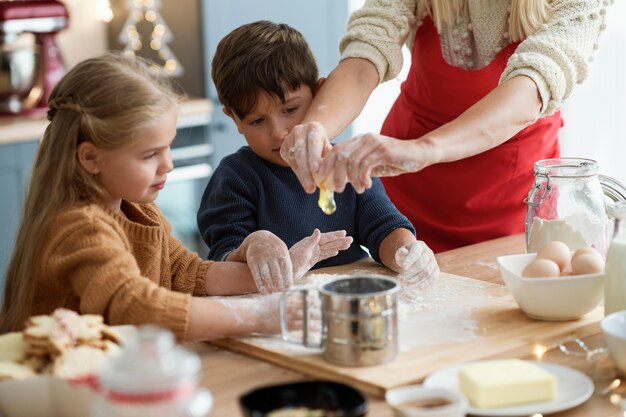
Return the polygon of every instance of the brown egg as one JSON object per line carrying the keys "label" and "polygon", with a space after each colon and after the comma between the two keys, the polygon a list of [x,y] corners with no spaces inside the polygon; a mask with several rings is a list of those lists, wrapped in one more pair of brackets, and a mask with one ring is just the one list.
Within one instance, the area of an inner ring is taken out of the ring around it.
{"label": "brown egg", "polygon": [[545,245],[537,251],[537,259],[548,259],[554,261],[558,266],[560,271],[562,271],[568,267],[570,263],[571,256],[571,252],[568,246],[564,242],[558,241],[551,241]]}
{"label": "brown egg", "polygon": [[522,272],[522,277],[533,278],[547,278],[558,277],[560,273],[559,267],[557,263],[549,259],[536,259],[530,263],[526,266]]}
{"label": "brown egg", "polygon": [[587,253],[583,253],[578,256],[572,260],[572,275],[578,275],[587,274],[600,273],[604,271],[604,261],[600,254]]}
{"label": "brown egg", "polygon": [[583,254],[589,253],[601,256],[600,254],[595,248],[591,247],[582,247],[578,249],[577,249],[572,256],[572,261],[573,263],[574,259]]}

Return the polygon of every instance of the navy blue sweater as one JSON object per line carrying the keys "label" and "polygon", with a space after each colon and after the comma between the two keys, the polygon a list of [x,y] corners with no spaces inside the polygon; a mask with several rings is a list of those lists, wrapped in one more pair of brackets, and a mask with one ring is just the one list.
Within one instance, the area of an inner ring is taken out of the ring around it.
{"label": "navy blue sweater", "polygon": [[317,204],[319,192],[308,194],[304,191],[295,174],[289,167],[282,167],[258,157],[248,146],[244,146],[235,153],[224,158],[211,177],[203,196],[197,218],[200,233],[210,249],[209,259],[222,260],[233,250],[237,248],[250,233],[259,230],[269,230],[284,241],[288,247],[308,236],[317,228],[322,232],[344,230],[355,239],[350,248],[329,259],[319,262],[314,268],[345,264],[359,260],[367,256],[361,245],[367,248],[374,259],[380,263],[379,246],[386,236],[397,228],[405,228],[415,233],[413,226],[395,207],[387,196],[379,179],[374,177],[372,187],[360,195],[348,184],[344,192],[335,194],[337,209],[332,215],[325,215]]}

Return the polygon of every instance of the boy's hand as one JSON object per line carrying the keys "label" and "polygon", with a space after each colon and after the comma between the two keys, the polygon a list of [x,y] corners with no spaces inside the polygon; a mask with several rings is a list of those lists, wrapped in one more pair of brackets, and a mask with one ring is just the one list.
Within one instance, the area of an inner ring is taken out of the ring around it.
{"label": "boy's hand", "polygon": [[293,284],[293,268],[289,250],[286,245],[279,237],[268,231],[264,230],[260,230],[252,233],[245,239],[241,246],[244,246],[244,256],[253,277],[255,283],[260,293],[265,294],[279,291],[283,291],[288,288]]}
{"label": "boy's hand", "polygon": [[292,246],[289,250],[289,252],[293,266],[293,274],[294,280],[298,280],[312,267],[319,261],[335,256],[341,250],[348,249],[353,240],[352,237],[346,236],[345,230],[322,233],[316,228],[312,235],[303,239]]}
{"label": "boy's hand", "polygon": [[395,263],[399,269],[397,278],[401,281],[405,288],[419,287],[420,289],[424,289],[432,284],[439,274],[439,268],[433,252],[423,241],[417,241],[396,249],[394,258]]}

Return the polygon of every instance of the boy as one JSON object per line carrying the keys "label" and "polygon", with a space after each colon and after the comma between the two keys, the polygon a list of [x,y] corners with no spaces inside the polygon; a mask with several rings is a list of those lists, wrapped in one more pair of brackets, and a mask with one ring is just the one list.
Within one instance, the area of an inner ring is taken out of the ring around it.
{"label": "boy", "polygon": [[400,273],[398,278],[408,284],[428,285],[438,274],[439,270],[432,251],[415,238],[413,225],[391,204],[378,178],[373,179],[373,187],[358,195],[351,186],[335,196],[337,208],[334,214],[326,216],[318,206],[317,196],[305,193],[294,173],[279,154],[282,142],[291,129],[300,123],[323,79],[319,79],[316,62],[302,34],[285,24],[259,21],[238,27],[220,41],[212,62],[212,77],[225,113],[232,119],[248,144],[222,160],[212,176],[203,196],[197,218],[199,229],[210,250],[209,259],[227,260],[249,234],[258,230],[266,230],[276,235],[289,247],[318,228],[323,232],[342,229],[354,239],[350,247],[337,255],[317,263],[314,268],[350,263],[369,256],[360,246],[366,246],[375,260]]}

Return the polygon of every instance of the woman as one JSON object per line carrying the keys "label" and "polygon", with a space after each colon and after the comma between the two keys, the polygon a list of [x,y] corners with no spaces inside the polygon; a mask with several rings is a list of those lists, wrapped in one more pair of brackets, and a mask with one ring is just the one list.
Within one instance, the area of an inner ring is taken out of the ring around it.
{"label": "woman", "polygon": [[[562,124],[559,109],[575,84],[584,81],[600,33],[604,28],[605,6],[613,2],[608,0],[509,0],[367,0],[364,6],[352,15],[340,46],[342,60],[328,78],[312,104],[302,124],[294,129],[281,148],[281,153],[297,174],[305,190],[310,193],[323,181],[340,193],[348,181],[360,192],[371,185],[370,176],[382,176],[387,192],[400,211],[412,221],[418,234],[436,252],[523,231],[525,207],[523,199],[533,183],[533,165],[536,160],[559,156],[557,133]],[[401,46],[406,40],[412,53],[412,63],[407,79],[379,134],[367,134],[354,137],[331,148],[328,139],[336,136],[359,114],[373,89],[381,82],[394,78],[402,66]]]}

